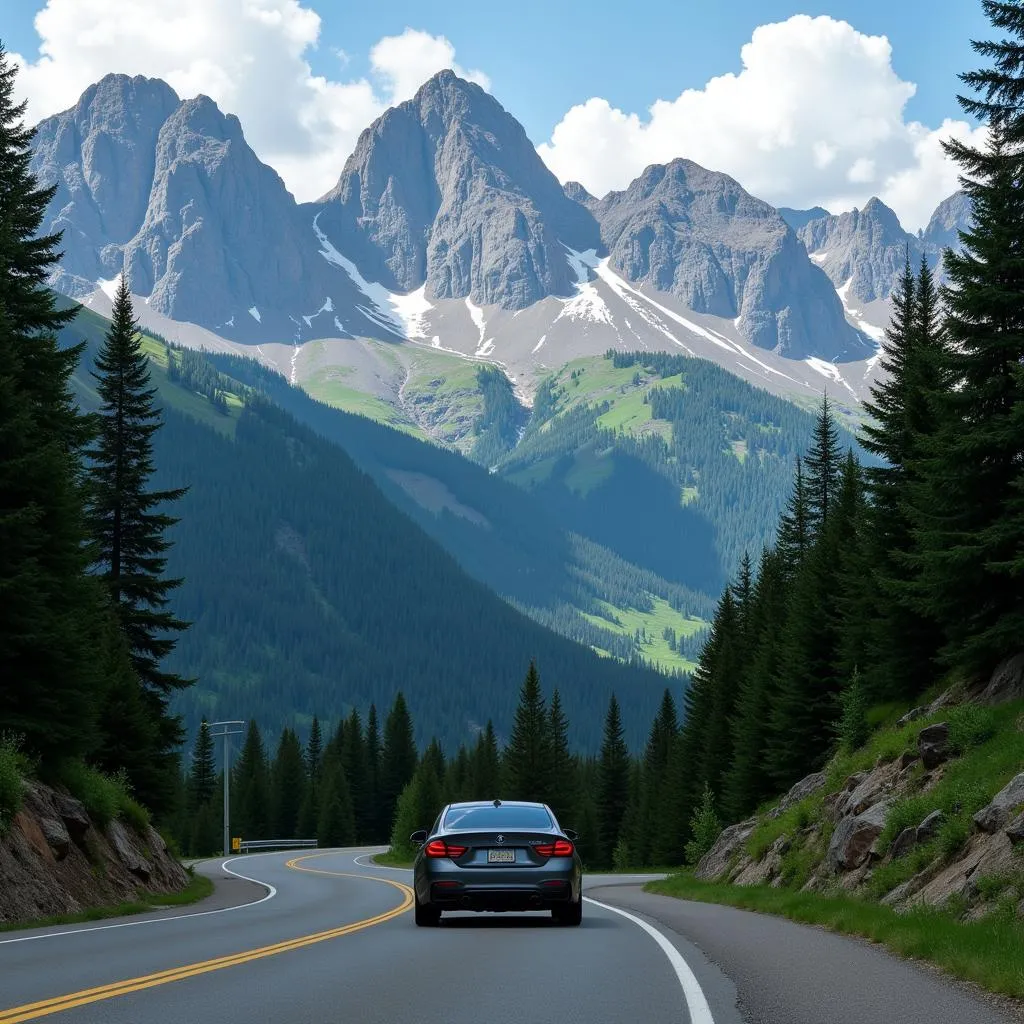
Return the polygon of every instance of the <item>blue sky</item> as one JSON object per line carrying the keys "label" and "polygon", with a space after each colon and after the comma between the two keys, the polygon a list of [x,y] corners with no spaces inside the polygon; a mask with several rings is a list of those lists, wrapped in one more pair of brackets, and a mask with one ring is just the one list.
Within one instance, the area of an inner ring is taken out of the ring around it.
{"label": "blue sky", "polygon": [[[970,127],[942,126],[947,119],[964,120],[956,101],[957,73],[977,65],[968,40],[990,34],[978,0],[831,0],[812,8],[779,0],[653,0],[631,5],[520,0],[492,15],[480,1],[343,3],[330,0],[47,0],[43,17],[34,25],[43,0],[5,0],[2,28],[4,45],[29,65],[20,78],[37,118],[71,106],[86,85],[110,70],[164,76],[183,96],[207,91],[223,108],[239,114],[250,142],[301,198],[310,198],[335,178],[359,131],[391,103],[410,97],[417,82],[445,64],[471,70],[522,123],[553,171],[563,180],[576,177],[595,192],[623,186],[647,163],[685,155],[736,176],[747,188],[780,204],[850,206],[879,193],[912,226],[920,226],[932,205],[955,187],[955,175],[941,165],[939,139]],[[758,74],[745,74],[740,50],[755,39]],[[741,78],[714,94],[708,81],[730,73]],[[875,36],[887,37],[892,54],[879,55]],[[702,92],[685,103],[676,102],[685,89]],[[39,63],[41,35],[51,58]],[[754,31],[773,24],[786,27],[774,33]],[[854,32],[839,32],[839,21],[849,22]],[[382,38],[394,45],[375,51]],[[660,115],[649,113],[662,100]]]}
{"label": "blue sky", "polygon": [[[385,3],[312,3],[322,18],[321,41],[309,60],[315,72],[332,77],[338,74],[337,48],[348,56],[348,72],[359,76],[369,73],[368,51],[377,40],[412,26],[449,38],[464,65],[484,69],[503,104],[515,113],[535,141],[545,139],[568,107],[598,94],[625,110],[643,111],[659,97],[673,97],[687,87],[700,87],[711,77],[740,69],[739,52],[756,26],[798,14],[827,14],[847,21],[866,35],[887,35],[893,47],[893,65],[900,77],[919,86],[906,108],[909,117],[932,123],[960,114],[955,99],[958,72],[976,65],[968,40],[987,37],[989,26],[976,0],[840,0],[810,6],[781,0],[654,0],[628,5],[600,0],[584,5],[546,0],[522,0],[500,7],[502,13],[491,17],[479,0],[448,0],[444,3],[390,0]],[[40,40],[31,22],[42,4],[37,0],[6,0],[2,31],[6,48],[35,58]]]}

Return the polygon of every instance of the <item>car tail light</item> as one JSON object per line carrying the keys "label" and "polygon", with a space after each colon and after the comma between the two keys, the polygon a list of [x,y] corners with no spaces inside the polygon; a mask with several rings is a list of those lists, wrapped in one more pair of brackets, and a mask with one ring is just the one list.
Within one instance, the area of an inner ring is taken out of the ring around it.
{"label": "car tail light", "polygon": [[427,844],[424,848],[424,852],[425,856],[433,858],[456,858],[460,857],[466,853],[468,847],[449,844],[440,839],[436,839]]}
{"label": "car tail light", "polygon": [[558,839],[554,843],[538,845],[533,848],[537,854],[546,858],[553,857],[568,857],[573,855],[574,851],[574,847],[572,843],[565,839]]}

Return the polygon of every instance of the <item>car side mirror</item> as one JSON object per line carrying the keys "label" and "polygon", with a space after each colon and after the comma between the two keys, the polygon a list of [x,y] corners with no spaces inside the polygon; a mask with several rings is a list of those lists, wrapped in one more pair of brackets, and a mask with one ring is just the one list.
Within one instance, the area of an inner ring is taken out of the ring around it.
{"label": "car side mirror", "polygon": [[567,838],[572,841],[577,841],[579,837],[578,833],[575,830],[566,828],[563,831]]}
{"label": "car side mirror", "polygon": [[426,842],[428,835],[427,831],[425,829],[421,829],[413,832],[410,836],[410,842],[416,845],[421,845]]}

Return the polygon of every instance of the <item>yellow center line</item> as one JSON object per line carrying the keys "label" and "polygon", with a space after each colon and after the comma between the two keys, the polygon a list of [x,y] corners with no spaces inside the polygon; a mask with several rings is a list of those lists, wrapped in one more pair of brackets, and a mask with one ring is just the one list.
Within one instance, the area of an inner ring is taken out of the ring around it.
{"label": "yellow center line", "polygon": [[264,958],[357,932],[392,919],[406,912],[413,905],[413,891],[409,886],[388,878],[299,866],[300,862],[328,855],[322,853],[295,858],[285,863],[288,868],[303,872],[373,881],[392,886],[402,893],[402,902],[394,908],[378,915],[342,926],[251,950],[198,962],[170,969],[0,1011],[0,1024],[18,1024],[84,1005],[147,989]]}

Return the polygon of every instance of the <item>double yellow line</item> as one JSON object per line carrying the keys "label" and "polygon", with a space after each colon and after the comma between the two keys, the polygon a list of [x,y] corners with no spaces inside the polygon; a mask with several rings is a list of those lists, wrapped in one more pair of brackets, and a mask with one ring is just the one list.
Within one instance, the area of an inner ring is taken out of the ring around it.
{"label": "double yellow line", "polygon": [[74,1008],[265,958],[357,932],[392,919],[406,912],[413,905],[413,889],[392,879],[299,866],[301,862],[328,854],[314,854],[287,861],[287,867],[300,871],[338,877],[347,877],[378,882],[392,886],[402,893],[402,902],[394,908],[379,915],[339,927],[227,956],[202,961],[139,977],[92,988],[0,1011],[0,1024],[18,1024]]}

